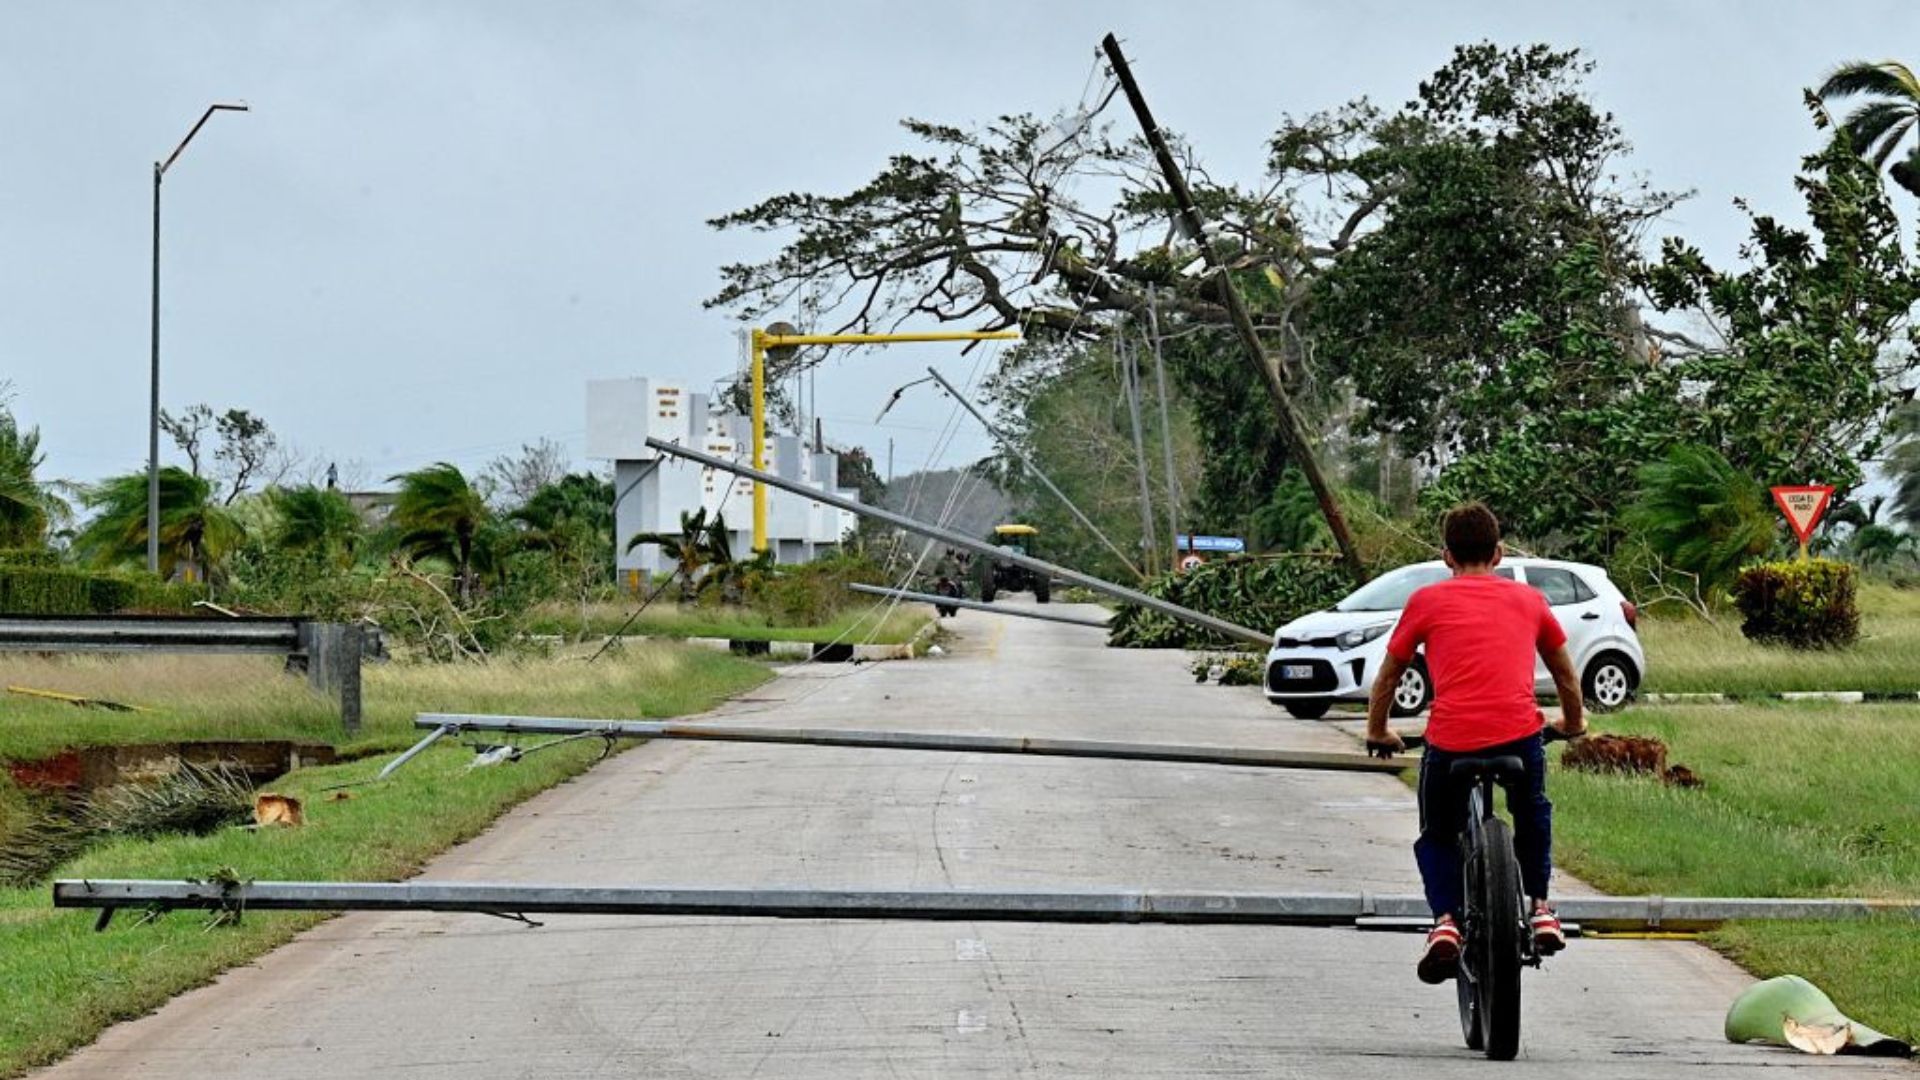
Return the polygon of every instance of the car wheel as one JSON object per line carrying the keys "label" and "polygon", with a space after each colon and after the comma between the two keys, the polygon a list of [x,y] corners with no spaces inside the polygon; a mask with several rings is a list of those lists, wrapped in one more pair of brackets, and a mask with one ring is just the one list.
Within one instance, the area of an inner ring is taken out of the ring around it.
{"label": "car wheel", "polygon": [[1402,718],[1414,716],[1426,710],[1431,704],[1433,697],[1432,683],[1423,661],[1418,659],[1404,670],[1394,691],[1391,712],[1394,717]]}
{"label": "car wheel", "polygon": [[1332,706],[1332,700],[1327,698],[1315,698],[1283,701],[1279,703],[1291,716],[1299,719],[1314,720],[1325,716]]}
{"label": "car wheel", "polygon": [[1035,580],[1034,592],[1036,603],[1045,604],[1050,602],[1051,581],[1046,577],[1040,577]]}
{"label": "car wheel", "polygon": [[1583,697],[1590,707],[1599,712],[1609,712],[1623,708],[1631,702],[1637,692],[1639,674],[1631,660],[1617,652],[1604,653],[1589,664],[1582,680]]}

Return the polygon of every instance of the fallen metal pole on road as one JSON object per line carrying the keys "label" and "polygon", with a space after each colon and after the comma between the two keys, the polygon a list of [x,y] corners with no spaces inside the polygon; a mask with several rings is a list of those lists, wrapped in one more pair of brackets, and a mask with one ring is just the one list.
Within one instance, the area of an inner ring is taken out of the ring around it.
{"label": "fallen metal pole on road", "polygon": [[1108,630],[1108,623],[1104,620],[999,605],[958,597],[889,588],[850,582],[846,587],[852,591],[870,595],[976,610],[997,614]]}
{"label": "fallen metal pole on road", "polygon": [[1320,770],[1394,773],[1417,767],[1417,759],[1383,760],[1356,753],[1197,745],[1136,743],[1093,740],[957,733],[753,726],[721,722],[631,721],[545,717],[423,713],[416,716],[415,727],[433,730],[423,743],[463,731],[518,734],[597,734],[611,737],[761,743],[1090,758]]}
{"label": "fallen metal pole on road", "polygon": [[[99,909],[322,910],[461,912],[512,915],[545,914],[756,917],[803,919],[956,920],[1043,923],[1148,923],[1325,926],[1374,926],[1381,929],[1421,929],[1429,914],[1422,896],[1360,893],[1217,893],[1146,890],[1047,891],[750,889],[580,886],[420,881],[391,883],[251,882],[80,879],[54,882],[54,907]],[[1730,920],[1856,919],[1893,915],[1920,919],[1920,902],[1847,899],[1804,900],[1741,898],[1578,897],[1558,900],[1560,917],[1584,928],[1632,931],[1701,929]]]}
{"label": "fallen metal pole on road", "polygon": [[1272,635],[1205,614],[1090,575],[1012,551],[1006,551],[987,542],[938,526],[804,485],[767,472],[655,438],[645,440],[649,448],[756,481],[850,513],[870,517],[974,553],[1050,575],[1228,636],[1265,646],[1271,643]]}

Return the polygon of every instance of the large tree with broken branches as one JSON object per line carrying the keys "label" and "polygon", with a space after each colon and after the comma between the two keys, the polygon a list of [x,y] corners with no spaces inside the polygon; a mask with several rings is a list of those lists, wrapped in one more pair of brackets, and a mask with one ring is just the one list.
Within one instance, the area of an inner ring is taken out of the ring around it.
{"label": "large tree with broken branches", "polygon": [[[1282,389],[1314,422],[1347,379],[1365,404],[1360,421],[1436,467],[1488,440],[1493,419],[1471,409],[1473,391],[1504,363],[1510,345],[1500,329],[1523,312],[1562,313],[1555,268],[1575,248],[1600,252],[1602,319],[1569,311],[1564,318],[1640,334],[1625,305],[1639,229],[1672,198],[1614,178],[1626,142],[1610,117],[1591,106],[1580,89],[1587,67],[1575,52],[1465,46],[1400,109],[1388,112],[1363,101],[1299,120],[1285,119],[1272,137],[1267,174],[1246,185],[1214,178],[1176,138],[1169,142],[1202,224],[1180,228],[1174,195],[1144,139],[1119,139],[1105,113],[1118,87],[1103,87],[1053,120],[1015,114],[974,129],[906,120],[922,151],[895,156],[873,180],[846,195],[785,194],[713,220],[714,227],[771,232],[785,245],[769,259],[723,267],[723,288],[708,303],[750,317],[808,309],[824,329],[883,332],[909,320],[1021,329],[1028,338],[1070,348],[1098,341],[1157,304],[1173,374],[1193,406],[1205,460],[1201,501],[1251,517],[1297,457],[1273,400],[1250,374],[1234,332],[1228,289],[1235,289]],[[1061,348],[1010,350],[1003,364],[1059,360]],[[809,366],[820,358],[803,352],[788,363]]]}

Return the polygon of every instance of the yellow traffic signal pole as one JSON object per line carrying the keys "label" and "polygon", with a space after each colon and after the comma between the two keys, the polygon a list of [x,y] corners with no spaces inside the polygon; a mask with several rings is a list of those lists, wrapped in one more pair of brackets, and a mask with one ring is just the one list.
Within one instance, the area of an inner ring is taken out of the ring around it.
{"label": "yellow traffic signal pole", "polygon": [[[1018,340],[1017,331],[975,332],[932,332],[889,334],[775,334],[756,327],[750,334],[752,434],[752,466],[766,472],[765,389],[765,356],[769,349],[840,345],[881,345],[885,344],[999,340]],[[757,480],[754,485],[753,518],[753,548],[756,553],[768,549],[768,488]]]}

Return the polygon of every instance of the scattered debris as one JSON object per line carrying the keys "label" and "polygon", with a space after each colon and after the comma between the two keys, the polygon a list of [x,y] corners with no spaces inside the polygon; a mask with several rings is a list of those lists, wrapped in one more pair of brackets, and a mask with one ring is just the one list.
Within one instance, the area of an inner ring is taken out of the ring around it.
{"label": "scattered debris", "polygon": [[1723,1030],[1728,1040],[1737,1043],[1759,1043],[1792,1048],[1815,1055],[1850,1054],[1892,1057],[1913,1057],[1913,1046],[1847,1018],[1824,992],[1800,976],[1784,975],[1755,984],[1737,997],[1729,1009]]}
{"label": "scattered debris", "polygon": [[11,685],[5,688],[8,693],[61,702],[84,708],[95,708],[121,712],[147,712],[151,710],[110,700],[91,698],[58,691]]}
{"label": "scattered debris", "polygon": [[1668,748],[1661,739],[1649,737],[1602,734],[1569,743],[1560,760],[1561,766],[1573,770],[1599,773],[1640,774],[1651,775],[1672,786],[1692,788],[1704,786],[1704,782],[1688,767],[1678,764],[1669,765],[1667,758]]}
{"label": "scattered debris", "polygon": [[298,827],[304,825],[304,813],[302,803],[295,797],[274,793],[261,793],[256,797],[254,807],[254,822],[257,827],[267,827],[279,825]]}
{"label": "scattered debris", "polygon": [[1223,686],[1261,685],[1264,674],[1264,658],[1250,653],[1211,653],[1197,657],[1189,666],[1190,673],[1194,675],[1196,683],[1214,682]]}
{"label": "scattered debris", "polygon": [[346,801],[354,798],[354,794],[350,791],[346,790],[333,790],[327,797],[325,801],[333,802]]}

